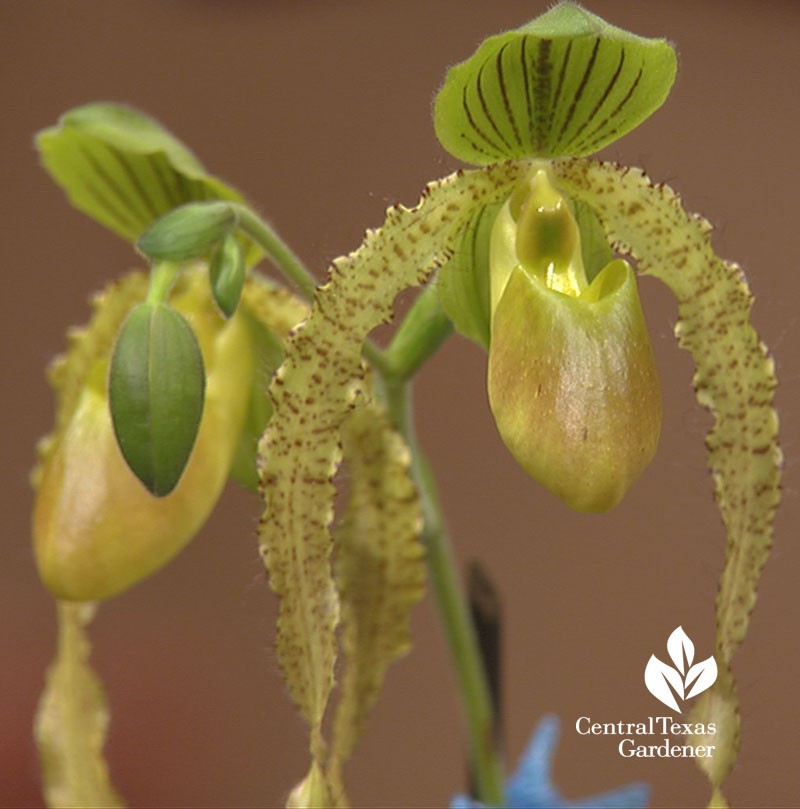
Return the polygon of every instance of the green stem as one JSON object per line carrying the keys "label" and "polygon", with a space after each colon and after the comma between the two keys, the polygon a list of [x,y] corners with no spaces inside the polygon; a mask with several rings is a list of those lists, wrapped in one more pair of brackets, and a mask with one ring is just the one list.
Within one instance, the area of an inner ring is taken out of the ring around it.
{"label": "green stem", "polygon": [[147,297],[147,303],[161,303],[165,302],[174,283],[180,272],[180,265],[171,261],[158,261],[152,267]]}
{"label": "green stem", "polygon": [[433,591],[455,672],[467,731],[471,766],[479,799],[486,805],[503,806],[503,767],[493,745],[494,712],[490,691],[474,628],[470,618],[456,570],[455,561],[446,532],[432,473],[426,460],[416,444],[410,406],[410,386],[407,381],[384,381],[387,405],[394,424],[409,446],[412,455],[411,474],[419,490],[424,520],[422,539],[427,551],[427,563]]}
{"label": "green stem", "polygon": [[306,299],[310,301],[314,298],[316,283],[314,278],[300,259],[280,237],[271,226],[255,214],[251,209],[244,205],[232,203],[238,218],[238,224],[242,231],[255,240],[257,244],[263,248],[269,258],[287,278],[295,284]]}
{"label": "green stem", "polygon": [[[453,324],[442,309],[437,288],[432,283],[422,290],[396,332],[389,347],[384,351],[381,358],[382,366],[381,370],[385,379],[395,382],[403,382],[411,379],[421,366],[441,345],[453,330]],[[364,355],[370,358],[366,350]]]}

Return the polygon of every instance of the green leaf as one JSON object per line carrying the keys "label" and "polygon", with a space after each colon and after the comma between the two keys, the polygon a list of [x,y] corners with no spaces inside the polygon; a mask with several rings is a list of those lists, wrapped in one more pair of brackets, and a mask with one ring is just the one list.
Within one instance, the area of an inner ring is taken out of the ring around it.
{"label": "green leaf", "polygon": [[437,137],[448,152],[469,163],[484,164],[525,157],[581,156],[597,151],[637,126],[663,103],[674,80],[677,63],[674,51],[666,40],[642,38],[611,25],[576,4],[565,1],[521,28],[488,38],[468,60],[451,68],[434,104],[434,121]]}
{"label": "green leaf", "polygon": [[218,246],[210,259],[209,273],[213,296],[216,302],[226,317],[230,317],[236,309],[240,299],[246,275],[246,270],[240,244],[234,234],[228,234]]}
{"label": "green leaf", "polygon": [[161,217],[141,235],[137,242],[138,250],[152,260],[184,261],[201,256],[209,248],[219,242],[230,233],[236,222],[236,212],[228,202],[192,202],[179,206]]}
{"label": "green leaf", "polygon": [[110,405],[114,429],[121,451],[132,471],[154,495],[163,496],[172,491],[179,481],[194,446],[202,414],[205,382],[202,355],[191,327],[177,311],[162,303],[142,303],[132,310],[122,327],[111,361],[109,389]]}
{"label": "green leaf", "polygon": [[59,602],[58,607],[58,657],[47,671],[45,689],[40,701],[35,723],[35,737],[41,762],[44,799],[49,807],[93,807],[99,809],[109,809],[124,805],[111,784],[102,750],[105,742],[109,720],[108,707],[101,683],[88,662],[90,648],[85,629],[95,610],[95,605]]}
{"label": "green leaf", "polygon": [[564,191],[589,203],[600,219],[614,248],[637,258],[640,271],[658,277],[672,289],[679,303],[679,321],[675,330],[680,345],[692,353],[696,367],[693,383],[700,403],[712,412],[715,422],[705,441],[717,501],[727,532],[726,557],[717,597],[716,646],[714,655],[719,668],[719,678],[697,709],[721,722],[713,765],[703,762],[716,794],[734,761],[738,742],[738,700],[729,671],[732,657],[746,635],[760,576],[772,543],[773,520],[780,496],[780,470],[782,455],[777,443],[778,418],[773,406],[773,392],[776,385],[774,363],[751,324],[750,314],[753,298],[741,268],[718,257],[711,246],[711,226],[704,218],[686,212],[677,194],[665,185],[654,185],[641,171],[588,160],[555,161],[551,170]]}
{"label": "green leaf", "polygon": [[[241,194],[207,172],[190,151],[160,124],[137,110],[122,105],[109,103],[91,103],[64,113],[57,125],[41,132],[35,138],[43,166],[67,194],[74,206],[130,242],[135,242],[150,225],[170,210],[188,201],[220,199],[243,202]],[[247,255],[248,263],[253,264],[262,252],[248,240]]]}

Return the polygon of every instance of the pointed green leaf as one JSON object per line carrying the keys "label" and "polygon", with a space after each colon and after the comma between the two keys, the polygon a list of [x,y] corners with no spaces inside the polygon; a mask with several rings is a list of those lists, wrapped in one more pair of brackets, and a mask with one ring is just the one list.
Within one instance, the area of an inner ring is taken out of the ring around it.
{"label": "pointed green leaf", "polygon": [[[241,194],[208,173],[188,149],[157,122],[135,109],[113,103],[91,103],[64,113],[57,125],[38,133],[36,143],[44,167],[67,194],[74,206],[129,241],[134,242],[157,219],[172,209],[188,201],[220,199],[243,202]],[[254,263],[261,251],[248,241],[248,263]]]}
{"label": "pointed green leaf", "polygon": [[163,303],[143,303],[133,309],[123,325],[112,357],[109,381],[109,398],[114,429],[121,451],[132,471],[154,495],[163,496],[172,491],[177,484],[187,463],[196,439],[202,414],[205,382],[202,355],[191,327],[177,311]]}
{"label": "pointed green leaf", "polygon": [[640,37],[613,26],[574,3],[563,2],[521,28],[488,38],[468,60],[451,68],[434,102],[435,133],[446,150],[468,163],[483,164],[525,157],[581,156],[597,151],[640,124],[665,101],[676,74],[676,55],[667,41]]}
{"label": "pointed green leaf", "polygon": [[94,605],[62,602],[58,604],[58,651],[56,660],[47,671],[45,690],[40,701],[35,724],[35,737],[40,756],[44,797],[48,807],[92,807],[96,809],[109,809],[124,805],[111,784],[103,752],[109,719],[108,707],[101,683],[88,662],[90,648],[85,628],[95,611]]}

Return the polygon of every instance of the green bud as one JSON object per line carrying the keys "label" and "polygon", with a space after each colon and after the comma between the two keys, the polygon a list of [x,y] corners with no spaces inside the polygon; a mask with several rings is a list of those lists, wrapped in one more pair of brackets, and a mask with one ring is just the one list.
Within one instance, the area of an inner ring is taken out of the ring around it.
{"label": "green bud", "polygon": [[604,511],[614,507],[652,459],[657,446],[661,419],[661,397],[654,359],[632,269],[623,259],[613,260],[587,285],[583,264],[579,231],[566,200],[550,184],[545,172],[539,171],[501,210],[491,236],[492,329],[488,371],[489,400],[501,438],[524,469],[572,507],[580,511]]}
{"label": "green bud", "polygon": [[138,240],[137,247],[146,256],[152,260],[161,260],[184,261],[200,256],[210,247],[223,239],[235,227],[237,219],[235,210],[230,203],[221,201],[193,202],[179,206],[157,220]]}
{"label": "green bud", "polygon": [[235,235],[229,233],[216,248],[210,260],[209,271],[213,296],[216,302],[226,317],[230,317],[236,309],[243,289],[246,273],[243,253],[239,242]]}
{"label": "green bud", "polygon": [[202,356],[192,329],[182,315],[164,303],[146,302],[135,307],[123,323],[112,357],[109,381],[109,398],[114,430],[121,451],[129,467],[152,494],[159,496],[167,495],[175,488],[189,459],[198,431],[203,409],[205,381]]}

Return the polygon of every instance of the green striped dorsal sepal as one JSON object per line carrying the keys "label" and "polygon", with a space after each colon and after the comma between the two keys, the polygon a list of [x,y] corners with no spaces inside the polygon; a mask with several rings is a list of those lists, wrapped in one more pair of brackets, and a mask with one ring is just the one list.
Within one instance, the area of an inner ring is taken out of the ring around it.
{"label": "green striped dorsal sepal", "polygon": [[[54,180],[65,192],[74,206],[128,241],[135,242],[150,225],[177,206],[193,201],[215,200],[244,201],[241,194],[209,173],[183,143],[153,119],[137,110],[120,104],[96,102],[72,109],[61,116],[57,125],[42,131],[36,137],[36,145],[43,165]],[[247,264],[252,265],[261,256],[261,250],[247,240]]]}
{"label": "green striped dorsal sepal", "polygon": [[436,134],[445,149],[457,158],[473,164],[486,164],[527,157],[583,156],[598,151],[641,123],[664,102],[676,75],[676,54],[667,40],[642,38],[618,28],[571,2],[563,2],[521,28],[488,38],[469,59],[451,68],[435,100],[434,119]]}

